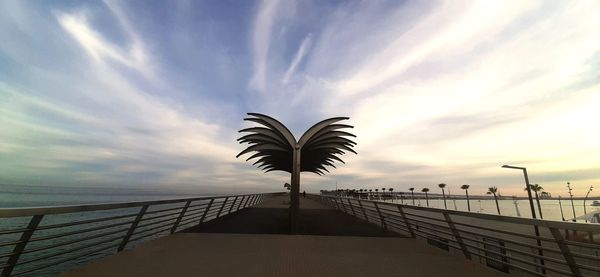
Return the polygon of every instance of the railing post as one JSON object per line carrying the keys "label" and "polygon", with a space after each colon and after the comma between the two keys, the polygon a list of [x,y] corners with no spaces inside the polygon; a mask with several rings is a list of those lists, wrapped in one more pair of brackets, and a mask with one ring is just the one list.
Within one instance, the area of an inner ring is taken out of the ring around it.
{"label": "railing post", "polygon": [[203,223],[205,218],[211,207],[214,201],[214,198],[211,198],[207,207],[206,207],[204,212],[200,220],[199,224]]}
{"label": "railing post", "polygon": [[188,201],[187,201],[180,214],[174,223],[173,227],[171,228],[170,233],[173,234],[176,230],[183,217],[184,216],[192,201],[190,200]]}
{"label": "railing post", "polygon": [[253,205],[254,199],[256,195],[252,194],[253,195],[248,196],[248,201],[246,201],[246,206],[243,208],[249,207]]}
{"label": "railing post", "polygon": [[247,206],[248,208],[248,201],[249,203],[251,198],[252,200],[253,195],[248,195],[248,198],[246,198],[246,202],[245,202],[243,206],[242,204],[242,209],[246,208]]}
{"label": "railing post", "polygon": [[387,229],[387,225],[384,218],[382,213],[381,210],[380,210],[377,202],[373,202],[374,204],[381,221],[382,225],[382,226],[386,231]]}
{"label": "railing post", "polygon": [[263,196],[264,195],[260,194],[258,195],[257,195],[254,205],[256,205],[260,204]]}
{"label": "railing post", "polygon": [[130,227],[129,229],[118,248],[117,252],[121,252],[124,249],[128,242],[130,238],[133,234],[137,226],[148,208],[148,205],[144,205],[140,210],[134,221]]}
{"label": "railing post", "polygon": [[223,200],[223,204],[220,208],[217,214],[216,218],[218,218],[220,215],[223,209],[226,204],[228,199],[229,199],[229,196],[228,196]]}
{"label": "railing post", "polygon": [[347,199],[351,209],[353,215],[356,217],[356,213],[355,212],[352,204],[350,198]]}
{"label": "railing post", "polygon": [[346,205],[343,200],[345,198],[340,198],[339,200],[341,205],[342,205],[343,208],[345,213],[349,214],[349,212],[346,206]]}
{"label": "railing post", "polygon": [[234,207],[239,196],[236,196],[234,199],[234,200],[230,208],[229,209],[228,214],[231,213]]}
{"label": "railing post", "polygon": [[402,207],[402,205],[397,205],[398,209],[409,232],[412,238],[416,238],[415,234],[412,228],[404,211]]}
{"label": "railing post", "polygon": [[338,210],[342,211],[342,209],[341,209],[339,204],[337,200],[337,196],[336,198],[333,198],[332,200],[335,204]]}
{"label": "railing post", "polygon": [[455,237],[457,242],[459,245],[466,259],[471,259],[471,256],[459,233],[454,224],[449,214],[445,212],[443,214],[446,221],[451,231]]}
{"label": "railing post", "polygon": [[247,203],[249,198],[250,200],[250,195],[249,195],[242,197],[242,201],[240,201],[240,205],[238,206],[238,210],[242,209],[246,207],[246,201]]}
{"label": "railing post", "polygon": [[6,263],[9,267],[4,268],[1,274],[2,277],[10,276],[13,270],[15,265],[16,265],[21,254],[24,249],[43,218],[43,215],[34,215],[31,219],[27,227],[27,230],[22,233],[18,243],[15,246],[11,255]]}
{"label": "railing post", "polygon": [[366,211],[363,206],[362,203],[362,202],[359,198],[358,202],[360,207],[362,211],[366,221],[369,221]]}
{"label": "railing post", "polygon": [[244,195],[240,201],[236,210],[236,211],[242,209],[244,204],[244,201],[247,200],[247,196]]}
{"label": "railing post", "polygon": [[554,238],[555,239],[558,246],[564,256],[565,260],[570,268],[571,272],[572,272],[573,276],[582,276],[576,263],[572,255],[571,255],[569,247],[565,244],[564,239],[562,235],[558,229],[552,227],[548,227]]}

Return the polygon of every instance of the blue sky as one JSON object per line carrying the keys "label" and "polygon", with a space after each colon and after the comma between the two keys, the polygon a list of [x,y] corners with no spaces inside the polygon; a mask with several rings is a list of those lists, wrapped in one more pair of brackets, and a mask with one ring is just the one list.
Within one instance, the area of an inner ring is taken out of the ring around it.
{"label": "blue sky", "polygon": [[600,180],[600,153],[598,121],[600,117],[600,19],[595,12],[600,9],[597,1],[146,1],[0,1],[0,183],[92,186],[201,187],[217,191],[279,190],[289,177],[284,173],[264,174],[234,155],[244,147],[236,144],[237,130],[247,126],[242,120],[246,112],[261,112],[284,121],[297,136],[323,117],[350,116],[357,137],[359,155],[344,157],[347,162],[325,177],[302,174],[303,188],[309,191],[334,188],[336,182],[354,188],[393,187],[397,189],[431,187],[443,181],[456,191],[467,182],[475,193],[483,193],[488,186],[498,186],[503,194],[522,194],[520,172],[499,168],[506,163],[529,167],[531,179],[553,193],[565,195],[565,181],[570,181],[579,195]]}

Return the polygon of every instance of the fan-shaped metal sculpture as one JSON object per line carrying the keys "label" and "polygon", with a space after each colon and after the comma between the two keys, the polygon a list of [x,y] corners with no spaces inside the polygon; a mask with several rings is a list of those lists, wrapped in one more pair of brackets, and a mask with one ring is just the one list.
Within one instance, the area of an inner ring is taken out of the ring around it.
{"label": "fan-shaped metal sculpture", "polygon": [[335,161],[345,163],[336,155],[342,155],[347,151],[357,154],[352,148],[357,144],[346,137],[355,137],[355,135],[341,130],[354,127],[344,124],[336,124],[336,122],[350,119],[346,117],[336,117],[324,120],[314,125],[306,131],[298,141],[288,129],[280,122],[273,118],[266,115],[255,113],[248,113],[251,117],[243,119],[263,126],[243,129],[238,132],[243,133],[249,133],[237,139],[239,143],[249,143],[248,147],[237,155],[238,157],[255,151],[247,160],[257,159],[254,164],[267,172],[279,170],[291,173],[290,229],[293,234],[297,228],[297,215],[299,203],[299,192],[300,172],[311,172],[322,175],[329,171],[326,166],[335,168]]}

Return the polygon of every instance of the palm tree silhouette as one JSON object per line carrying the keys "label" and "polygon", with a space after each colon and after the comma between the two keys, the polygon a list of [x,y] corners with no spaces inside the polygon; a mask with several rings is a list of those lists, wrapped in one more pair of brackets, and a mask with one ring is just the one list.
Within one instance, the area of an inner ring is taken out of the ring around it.
{"label": "palm tree silhouette", "polygon": [[487,194],[493,194],[497,208],[498,215],[502,214],[500,212],[499,205],[497,197],[497,193],[498,191],[497,187],[493,186],[494,187],[489,187],[488,190]]}
{"label": "palm tree silhouette", "polygon": [[429,189],[428,188],[424,188],[423,187],[422,192],[426,193],[425,194],[427,206],[428,207],[429,207],[428,196]]}
{"label": "palm tree silhouette", "polygon": [[414,187],[410,187],[412,188],[409,188],[410,193],[411,191],[411,196],[413,205],[415,205],[414,192]]}
{"label": "palm tree silhouette", "polygon": [[[540,202],[538,192],[539,192],[543,191],[543,187],[537,184],[531,185],[530,183],[530,188],[535,194],[535,198],[537,203],[539,215],[540,215],[540,219],[543,219],[543,216]],[[525,190],[527,190],[526,188]]]}
{"label": "palm tree silhouette", "polygon": [[447,184],[441,183],[437,185],[439,186],[437,187],[441,188],[443,194],[444,206],[446,210],[447,208],[446,200],[445,196],[445,192],[444,187],[445,189],[446,185]]}
{"label": "palm tree silhouette", "polygon": [[469,197],[468,190],[470,186],[466,184],[465,184],[461,186],[461,189],[464,189],[466,194],[466,197],[468,206],[468,210],[470,213],[470,206]]}
{"label": "palm tree silhouette", "polygon": [[335,117],[324,120],[312,126],[297,141],[289,129],[280,122],[269,116],[257,113],[247,113],[250,117],[243,120],[256,123],[262,126],[243,129],[239,133],[250,133],[239,138],[238,143],[248,143],[248,147],[239,153],[236,157],[252,152],[256,152],[245,160],[258,159],[253,163],[266,172],[279,170],[291,173],[290,214],[290,232],[295,234],[298,222],[299,198],[300,172],[311,172],[323,176],[327,171],[326,166],[335,168],[334,161],[345,163],[337,155],[342,155],[347,151],[357,154],[352,148],[357,143],[345,137],[355,137],[355,135],[339,130],[354,127],[343,124],[335,124],[340,121],[350,119],[346,117]]}
{"label": "palm tree silhouette", "polygon": [[394,198],[395,198],[392,192],[393,192],[393,188],[388,188],[389,192],[390,192],[390,196],[392,200],[392,202],[394,202]]}

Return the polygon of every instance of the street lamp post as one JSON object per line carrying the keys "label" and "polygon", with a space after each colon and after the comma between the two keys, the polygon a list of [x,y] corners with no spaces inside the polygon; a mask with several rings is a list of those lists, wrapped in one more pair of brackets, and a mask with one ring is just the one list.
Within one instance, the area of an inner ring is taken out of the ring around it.
{"label": "street lamp post", "polygon": [[570,186],[570,182],[567,182],[568,193],[569,193],[572,206],[573,216],[573,222],[576,222],[576,213],[575,211],[573,197],[572,192],[572,188]]}
{"label": "street lamp post", "polygon": [[[584,214],[585,215],[587,215],[586,204],[587,199],[589,195],[593,188],[593,186],[590,186],[589,190],[587,192],[583,202]],[[587,223],[587,218],[586,221]]]}
{"label": "street lamp post", "polygon": [[[531,190],[531,186],[530,188],[529,181],[527,171],[525,167],[519,167],[507,165],[503,165],[502,168],[505,168],[522,170],[524,175],[525,182],[526,188],[528,195],[532,217],[534,219],[536,219],[536,215]],[[541,258],[540,261],[542,273],[542,274],[546,274],[545,266],[545,262],[543,258]],[[540,237],[539,229],[537,225],[534,225],[534,229],[536,237]],[[538,248],[538,252],[539,256],[543,256],[543,252],[541,248],[540,248]],[[537,244],[540,247],[541,247],[541,242],[539,238],[536,238]]]}

